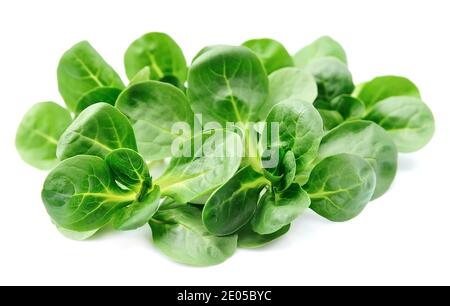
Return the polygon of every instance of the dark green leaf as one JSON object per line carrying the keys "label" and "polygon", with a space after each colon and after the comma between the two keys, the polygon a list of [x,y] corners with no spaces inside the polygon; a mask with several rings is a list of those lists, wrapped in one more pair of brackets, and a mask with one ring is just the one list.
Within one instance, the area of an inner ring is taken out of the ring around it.
{"label": "dark green leaf", "polygon": [[99,87],[91,90],[81,97],[76,104],[75,113],[78,115],[85,109],[93,104],[101,102],[107,103],[114,106],[118,97],[122,91],[121,89],[109,87]]}
{"label": "dark green leaf", "polygon": [[243,248],[256,248],[264,246],[276,239],[277,239],[289,231],[291,225],[286,225],[279,230],[273,233],[265,235],[260,235],[253,231],[250,222],[246,225],[237,232],[238,238],[238,247]]}
{"label": "dark green leaf", "polygon": [[206,203],[203,210],[203,223],[210,233],[222,236],[234,233],[247,223],[253,215],[256,209],[260,192],[268,182],[262,175],[256,172],[249,166],[247,166],[239,171],[238,173],[212,194]]}
{"label": "dark green leaf", "polygon": [[297,184],[294,183],[286,190],[280,193],[268,190],[261,198],[259,202],[258,207],[252,220],[252,229],[257,233],[261,235],[270,234],[276,232],[292,222],[308,208],[310,204],[310,200],[307,193]]}
{"label": "dark green leaf", "polygon": [[323,127],[325,131],[329,131],[336,127],[345,121],[344,120],[344,119],[340,113],[334,110],[321,109],[317,109],[322,119],[323,123]]}
{"label": "dark green leaf", "polygon": [[370,200],[375,189],[376,183],[376,175],[371,165],[362,158],[356,155],[348,154],[339,154],[323,159],[313,170],[308,184],[304,187],[311,199],[311,208],[320,215],[332,221],[345,221],[356,217],[364,208]]}
{"label": "dark green leaf", "polygon": [[237,246],[237,235],[233,235],[224,237],[217,237],[209,233],[202,224],[201,215],[201,211],[195,207],[189,206],[184,206],[178,208],[159,211],[150,222],[151,227],[155,246],[172,259],[180,263],[196,266],[206,266],[215,265],[223,262],[234,254]]}
{"label": "dark green leaf", "polygon": [[363,158],[371,164],[375,171],[376,175],[376,188],[373,196],[373,200],[386,192],[391,184],[395,176],[397,167],[397,150],[395,145],[391,138],[384,129],[372,122],[368,121],[357,120],[343,123],[326,134],[323,139],[319,151],[319,157],[322,158],[342,153],[348,153],[357,155]]}
{"label": "dark green leaf", "polygon": [[330,103],[331,107],[340,113],[345,120],[360,119],[364,117],[365,113],[365,106],[363,102],[357,98],[353,97],[349,95],[340,95],[332,100]]}

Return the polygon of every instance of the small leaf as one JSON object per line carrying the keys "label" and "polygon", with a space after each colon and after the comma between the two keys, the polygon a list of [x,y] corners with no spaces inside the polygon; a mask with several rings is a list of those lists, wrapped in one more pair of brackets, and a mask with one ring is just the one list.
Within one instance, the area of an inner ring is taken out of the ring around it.
{"label": "small leaf", "polygon": [[330,103],[331,107],[340,113],[345,120],[360,119],[364,117],[365,113],[365,106],[363,102],[357,98],[353,97],[349,95],[340,95],[332,100]]}
{"label": "small leaf", "polygon": [[266,70],[267,74],[269,74],[281,68],[294,66],[293,60],[288,52],[283,45],[279,42],[272,39],[265,38],[261,39],[255,39],[249,40],[243,43],[243,46],[247,47],[257,54],[262,61]]}
{"label": "small leaf", "polygon": [[295,54],[293,58],[296,66],[302,68],[307,66],[314,60],[318,58],[327,57],[333,57],[341,61],[345,64],[347,63],[347,58],[344,50],[341,45],[330,37],[326,36],[323,36],[302,49]]}
{"label": "small leaf", "polygon": [[57,165],[58,161],[56,154],[57,144],[61,136],[66,129],[72,122],[72,118],[69,112],[64,108],[53,102],[44,102],[35,105],[25,114],[17,130],[16,137],[16,147],[22,159],[29,164],[39,169],[46,170],[50,169]]}
{"label": "small leaf", "polygon": [[325,131],[329,131],[336,127],[345,121],[344,120],[344,119],[340,113],[336,111],[332,110],[322,109],[318,109],[318,111],[322,119],[323,123],[323,127]]}
{"label": "small leaf", "polygon": [[292,184],[288,189],[280,193],[268,190],[262,197],[259,202],[258,207],[251,222],[253,231],[261,235],[270,234],[276,232],[292,222],[308,208],[310,204],[310,200],[306,192],[297,184]]}
{"label": "small leaf", "polygon": [[221,236],[234,233],[246,224],[252,217],[256,209],[260,192],[268,182],[262,175],[255,172],[249,165],[241,170],[227,182],[213,193],[204,206],[202,218],[205,226],[210,233]]}
{"label": "small leaf", "polygon": [[185,206],[177,208],[159,211],[149,223],[152,230],[154,245],[166,255],[177,262],[189,265],[198,266],[209,266],[221,263],[233,255],[237,246],[237,235],[218,237],[210,234],[204,227],[201,220],[201,212],[198,208],[190,206]]}
{"label": "small leaf", "polygon": [[125,54],[125,65],[127,77],[131,80],[145,67],[149,67],[151,72],[149,77],[153,80],[170,83],[178,87],[183,87],[186,79],[187,67],[185,58],[181,49],[171,37],[163,33],[153,32],[144,35],[132,43],[127,50]]}
{"label": "small leaf", "polygon": [[60,93],[69,109],[75,111],[79,100],[86,94],[95,88],[104,87],[111,87],[119,89],[123,89],[124,85],[118,74],[113,69],[87,41],[82,41],[71,48],[63,55],[59,63],[57,71],[58,85]]}
{"label": "small leaf", "polygon": [[376,175],[371,165],[361,157],[350,154],[340,154],[328,157],[319,162],[312,172],[308,184],[304,187],[311,199],[311,208],[320,215],[332,221],[347,221],[357,216],[364,208],[370,200],[375,189],[376,183]]}
{"label": "small leaf", "polygon": [[273,241],[279,238],[288,232],[290,228],[290,225],[286,225],[279,230],[273,233],[265,235],[261,235],[253,231],[250,222],[242,228],[237,232],[238,236],[238,247],[243,248],[248,248],[250,249],[262,247]]}
{"label": "small leaf", "polygon": [[133,129],[126,116],[114,107],[106,103],[96,103],[83,111],[67,129],[61,137],[58,144],[57,151],[57,157],[61,160],[81,154],[98,156],[103,158],[114,150],[120,148],[129,148],[137,151],[136,142]]}
{"label": "small leaf", "polygon": [[140,71],[136,73],[130,81],[129,86],[134,84],[142,82],[151,80],[151,71],[149,66],[145,66],[145,67],[140,70]]}

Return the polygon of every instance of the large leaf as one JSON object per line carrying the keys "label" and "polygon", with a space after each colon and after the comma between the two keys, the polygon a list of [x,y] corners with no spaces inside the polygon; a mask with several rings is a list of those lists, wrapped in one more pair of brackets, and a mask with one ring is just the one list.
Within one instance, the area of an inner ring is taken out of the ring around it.
{"label": "large leaf", "polygon": [[53,102],[44,102],[35,105],[25,114],[18,128],[16,135],[16,147],[23,160],[29,164],[39,169],[46,170],[53,168],[58,162],[56,154],[57,143],[64,130],[69,126],[72,121],[70,113],[64,108]]}
{"label": "large leaf", "polygon": [[204,50],[194,61],[189,71],[188,82],[188,96],[195,113],[201,113],[205,122],[216,121],[224,126],[228,122],[256,122],[259,118],[259,111],[268,95],[268,79],[264,68],[259,58],[246,47],[216,46]]}
{"label": "large leaf", "polygon": [[281,68],[287,67],[294,66],[294,63],[290,55],[283,45],[279,42],[272,39],[264,38],[262,39],[255,39],[249,40],[243,43],[243,46],[247,47],[257,54],[262,61],[266,70],[267,74],[269,74]]}
{"label": "large leaf", "polygon": [[361,87],[353,94],[365,103],[366,107],[370,108],[378,102],[390,97],[397,96],[408,96],[413,97],[420,98],[420,94],[418,89],[414,83],[407,79],[403,77],[397,76],[380,76],[382,77],[377,77],[372,80],[361,85]]}
{"label": "large leaf", "polygon": [[203,212],[203,223],[209,232],[216,235],[228,235],[234,233],[246,224],[252,217],[256,209],[260,193],[264,186],[268,184],[267,180],[260,174],[254,171],[251,166],[247,166],[239,171],[235,176],[213,193],[206,203]]}
{"label": "large leaf", "polygon": [[103,158],[115,149],[122,148],[129,148],[137,151],[135,136],[131,125],[126,116],[114,107],[106,103],[96,103],[83,111],[67,129],[61,137],[58,144],[57,151],[57,156],[61,161],[70,157],[82,154],[99,156]]}
{"label": "large leaf", "polygon": [[293,58],[296,66],[302,68],[307,67],[309,63],[318,58],[327,57],[333,57],[343,62],[343,63],[347,63],[347,58],[344,50],[341,45],[330,37],[326,36],[323,36],[313,42],[296,53]]}
{"label": "large leaf", "polygon": [[99,87],[110,87],[123,89],[124,85],[117,73],[113,70],[90,44],[86,41],[82,41],[71,48],[63,55],[59,63],[57,71],[58,85],[60,93],[69,109],[73,111],[77,110],[77,104],[81,97],[92,90]]}
{"label": "large leaf", "polygon": [[266,128],[266,132],[263,133],[263,142],[273,138],[269,136],[266,140],[264,135],[269,135],[268,127],[271,127],[271,124],[277,123],[279,127],[279,143],[266,143],[265,146],[279,147],[286,151],[291,150],[294,154],[297,166],[296,169],[297,180],[300,184],[306,182],[307,178],[312,167],[312,164],[316,157],[323,134],[323,124],[320,115],[311,103],[307,103],[294,99],[290,99],[273,107],[266,120],[268,124]]}
{"label": "large leaf", "polygon": [[384,129],[372,122],[368,121],[357,120],[355,121],[345,122],[332,130],[323,137],[319,152],[319,158],[323,158],[342,153],[348,153],[358,155],[370,163],[374,169],[376,174],[376,188],[372,198],[377,198],[386,192],[391,184],[395,176],[397,167],[397,150],[395,144]]}
{"label": "large leaf", "polygon": [[82,232],[94,230],[102,227],[110,221],[115,212],[133,202],[136,196],[135,193],[122,191],[111,178],[110,172],[105,161],[98,157],[94,156],[81,155],[66,160],[59,164],[48,176],[45,181],[42,193],[42,198],[46,208],[53,221],[59,226],[65,229]]}
{"label": "large leaf", "polygon": [[376,183],[376,175],[371,165],[362,158],[356,155],[348,154],[339,154],[323,159],[313,170],[308,184],[304,187],[311,199],[311,208],[320,215],[332,221],[345,221],[356,217],[364,208],[370,200],[375,189]]}
{"label": "large leaf", "polygon": [[286,190],[280,193],[268,190],[262,197],[259,202],[258,207],[252,220],[252,229],[257,233],[261,235],[271,234],[279,230],[288,225],[304,212],[310,206],[310,200],[307,194],[299,185],[294,183]]}
{"label": "large leaf", "polygon": [[191,133],[194,123],[194,115],[191,110],[186,97],[182,91],[172,85],[154,81],[145,81],[129,86],[119,97],[116,105],[118,109],[129,117],[132,123],[136,136],[139,151],[147,161],[163,159],[172,155],[171,148],[173,143],[179,136],[177,131],[173,129],[176,123],[183,122],[187,125],[187,132]]}
{"label": "large leaf", "polygon": [[169,83],[179,87],[183,86],[186,79],[187,67],[185,58],[181,49],[171,37],[164,33],[153,32],[144,35],[132,43],[127,50],[125,54],[125,62],[126,74],[131,81],[134,76],[144,68],[149,66],[151,79]]}
{"label": "large leaf", "polygon": [[181,263],[196,266],[208,266],[221,263],[233,255],[237,246],[237,235],[233,235],[224,237],[217,237],[211,234],[204,228],[201,218],[201,212],[198,208],[190,206],[184,206],[173,209],[161,210],[155,215],[150,222],[151,227],[155,246],[172,259]]}
{"label": "large leaf", "polygon": [[160,186],[162,195],[170,197],[181,203],[185,203],[208,194],[229,180],[237,170],[240,164],[243,150],[242,141],[239,135],[225,130],[216,130],[203,133],[195,136],[182,144],[182,151],[183,155],[173,158],[164,173],[154,183]]}
{"label": "large leaf", "polygon": [[434,133],[435,127],[433,114],[426,104],[418,98],[402,96],[403,97],[394,97],[388,98],[379,102],[372,107],[365,119],[375,122],[384,128],[392,138],[400,152],[411,152],[416,151],[425,146],[431,139]]}

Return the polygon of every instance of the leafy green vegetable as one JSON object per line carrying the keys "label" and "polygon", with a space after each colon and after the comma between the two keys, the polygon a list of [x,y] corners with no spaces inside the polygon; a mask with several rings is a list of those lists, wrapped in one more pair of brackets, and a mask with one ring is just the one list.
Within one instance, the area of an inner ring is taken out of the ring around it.
{"label": "leafy green vegetable", "polygon": [[270,234],[262,235],[258,234],[252,230],[251,222],[249,223],[237,232],[238,236],[238,247],[243,248],[247,248],[251,249],[260,247],[264,246],[273,241],[277,239],[288,232],[290,228],[290,225],[286,225],[279,230],[275,232]]}
{"label": "leafy green vegetable", "polygon": [[122,89],[115,88],[111,87],[99,87],[95,88],[88,92],[79,99],[76,105],[75,113],[78,115],[85,109],[93,104],[100,102],[107,103],[114,106],[116,101],[118,97],[122,91]]}
{"label": "leafy green vegetable", "polygon": [[151,218],[157,211],[159,207],[160,197],[160,191],[159,186],[155,186],[152,190],[144,195],[139,195],[137,200],[136,200],[131,204],[127,206],[120,209],[114,216],[112,220],[113,225],[115,229],[122,230],[131,230],[136,229],[143,226],[148,223]]}
{"label": "leafy green vegetable", "polygon": [[[291,150],[296,158],[296,171],[297,181],[302,184],[307,180],[312,164],[316,157],[323,133],[323,124],[319,114],[312,104],[303,102],[295,99],[291,99],[273,107],[266,120],[269,123],[279,123],[279,143],[272,143],[271,146],[280,147],[286,151]],[[266,132],[262,134],[267,134],[270,132]],[[266,138],[271,140],[271,137]]]}
{"label": "leafy green vegetable", "polygon": [[137,151],[136,142],[132,126],[126,117],[114,107],[106,103],[96,103],[83,111],[67,129],[60,138],[57,149],[57,156],[61,161],[70,157],[82,154],[104,157],[115,149],[122,148],[129,148]]}
{"label": "leafy green vegetable", "polygon": [[144,81],[130,86],[121,94],[117,101],[116,105],[118,109],[130,118],[135,132],[139,151],[147,161],[163,159],[171,156],[171,151],[172,143],[180,136],[176,130],[172,130],[176,122],[183,122],[187,124],[188,132],[190,132],[194,125],[194,115],[190,108],[188,100],[182,91],[171,85],[156,81]]}
{"label": "leafy green vegetable", "polygon": [[323,127],[325,131],[329,131],[336,127],[342,123],[344,122],[344,118],[342,116],[338,111],[325,109],[318,109],[318,111],[322,119],[323,123]]}
{"label": "leafy green vegetable", "polygon": [[269,74],[281,68],[294,66],[294,63],[290,55],[283,45],[279,42],[272,39],[264,38],[262,39],[255,39],[249,40],[243,43],[243,47],[244,46],[250,49],[257,54],[262,61],[266,70],[267,74]]}
{"label": "leafy green vegetable", "polygon": [[323,36],[302,49],[295,54],[293,58],[296,66],[303,68],[307,67],[312,61],[318,58],[327,57],[333,57],[341,61],[346,64],[347,62],[347,58],[344,50],[341,45],[330,37],[327,36]]}
{"label": "leafy green vegetable", "polygon": [[433,136],[435,127],[433,114],[426,104],[419,99],[414,97],[400,96],[402,97],[393,97],[382,100],[373,106],[365,118],[367,120],[374,121],[386,130],[397,146],[399,152],[411,152],[419,150],[429,142]]}
{"label": "leafy green vegetable", "polygon": [[221,236],[233,234],[247,223],[252,217],[257,207],[259,195],[264,186],[268,184],[267,180],[260,174],[255,172],[249,165],[241,170],[233,177],[216,191],[212,195],[205,204],[202,217],[204,225],[210,233]]}
{"label": "leafy green vegetable", "polygon": [[297,184],[292,184],[288,189],[280,193],[275,192],[268,190],[261,199],[252,221],[252,229],[257,233],[261,235],[266,235],[276,232],[292,222],[308,208],[310,204],[310,200],[307,193]]}
{"label": "leafy green vegetable", "polygon": [[339,155],[330,156],[322,160],[313,170],[309,181],[305,188],[311,200],[311,208],[320,215],[332,221],[345,221],[353,218],[359,214],[370,200],[375,189],[376,183],[376,176],[374,170],[370,164],[362,158],[356,155],[348,154],[337,154]]}
{"label": "leafy green vegetable", "polygon": [[[242,142],[240,136],[232,132],[221,130],[216,130],[202,133],[193,137],[182,144],[183,151],[188,150],[188,154],[173,158],[164,173],[154,182],[161,187],[161,194],[172,198],[181,203],[186,203],[210,193],[228,181],[234,174],[240,165],[242,153]],[[202,143],[202,146],[197,147],[197,143]]]}
{"label": "leafy green vegetable", "polygon": [[17,131],[16,148],[27,163],[42,169],[52,169],[44,183],[42,199],[51,219],[62,234],[71,239],[85,240],[107,225],[117,230],[132,230],[150,224],[154,245],[173,260],[187,265],[204,266],[219,264],[231,256],[237,247],[254,248],[263,246],[287,233],[292,223],[309,207],[320,215],[332,221],[346,221],[358,215],[370,201],[385,193],[393,181],[397,168],[397,151],[410,152],[420,149],[431,140],[435,127],[433,114],[423,101],[415,84],[403,77],[385,76],[354,86],[344,49],[330,37],[321,37],[291,57],[281,43],[271,39],[252,39],[239,46],[215,45],[202,48],[188,68],[181,48],[166,34],[154,32],[145,35],[133,42],[125,53],[125,69],[130,82],[126,88],[117,74],[87,41],[77,44],[62,56],[57,73],[59,89],[69,111],[51,102],[39,103],[25,115]]}
{"label": "leafy green vegetable", "polygon": [[258,113],[268,95],[268,79],[264,68],[259,58],[246,47],[216,46],[206,50],[194,60],[189,71],[187,93],[193,110],[197,113],[202,113],[205,122],[216,121],[225,126],[227,122],[236,122],[245,123],[250,121],[254,122],[259,119]]}
{"label": "leafy green vegetable", "polygon": [[153,32],[144,35],[132,43],[127,50],[125,54],[125,62],[126,74],[131,81],[143,68],[147,67],[151,70],[150,79],[170,83],[179,87],[183,86],[186,79],[187,71],[187,67],[185,58],[181,49],[173,39],[164,33]]}
{"label": "leafy green vegetable", "polygon": [[113,70],[90,44],[86,41],[82,41],[71,48],[63,55],[59,63],[57,71],[58,85],[60,93],[69,109],[73,111],[77,110],[77,103],[83,96],[95,88],[104,87],[110,87],[123,89],[124,85],[117,73]]}
{"label": "leafy green vegetable", "polygon": [[261,108],[260,118],[265,118],[273,106],[279,103],[292,98],[296,98],[299,100],[311,103],[317,98],[317,86],[314,78],[309,72],[292,67],[291,67],[278,70],[269,75],[269,97],[266,101],[265,105]]}
{"label": "leafy green vegetable", "polygon": [[105,160],[111,171],[114,179],[125,187],[134,191],[140,195],[138,196],[145,196],[148,190],[152,185],[152,181],[147,164],[141,156],[136,152],[130,149],[123,148],[121,149],[116,149],[106,156]]}
{"label": "leafy green vegetable", "polygon": [[341,95],[331,100],[330,105],[333,109],[337,110],[342,116],[345,120],[356,119],[360,119],[364,117],[365,113],[365,107],[364,103],[360,100],[356,98],[349,95]]}
{"label": "leafy green vegetable", "polygon": [[397,167],[397,150],[395,145],[390,137],[381,127],[374,123],[367,121],[357,120],[343,123],[326,134],[322,140],[319,151],[319,157],[322,159],[326,157],[343,153],[348,153],[357,155],[369,162],[374,169],[376,174],[376,187],[373,196],[373,200],[386,192],[391,184],[395,176]]}
{"label": "leafy green vegetable", "polygon": [[18,128],[16,135],[16,147],[23,160],[34,167],[44,170],[50,169],[57,165],[58,161],[56,155],[56,150],[58,141],[61,135],[67,127],[71,124],[72,120],[70,113],[64,108],[53,102],[44,102],[35,105],[25,114]]}
{"label": "leafy green vegetable", "polygon": [[106,162],[100,158],[95,156],[79,155],[68,159],[59,164],[48,176],[44,184],[42,194],[42,198],[48,213],[57,225],[69,230],[82,232],[91,231],[102,227],[110,221],[115,212],[131,203],[135,200],[135,193],[122,191],[112,179]]}
{"label": "leafy green vegetable", "polygon": [[420,94],[418,89],[414,83],[407,79],[403,77],[395,76],[382,76],[365,83],[360,87],[356,93],[356,97],[363,101],[368,109],[378,102],[390,97],[397,96],[406,96],[420,98]]}
{"label": "leafy green vegetable", "polygon": [[323,57],[311,61],[306,68],[314,75],[318,88],[318,98],[326,101],[330,101],[337,96],[344,94],[351,94],[354,88],[352,76],[346,65],[339,60],[333,57]]}
{"label": "leafy green vegetable", "polygon": [[235,252],[237,245],[237,235],[221,237],[217,237],[209,233],[202,224],[201,217],[201,210],[191,206],[185,206],[173,209],[159,211],[150,222],[150,226],[152,230],[154,244],[160,250],[175,261],[185,264],[196,266],[207,266],[221,263],[231,256]]}

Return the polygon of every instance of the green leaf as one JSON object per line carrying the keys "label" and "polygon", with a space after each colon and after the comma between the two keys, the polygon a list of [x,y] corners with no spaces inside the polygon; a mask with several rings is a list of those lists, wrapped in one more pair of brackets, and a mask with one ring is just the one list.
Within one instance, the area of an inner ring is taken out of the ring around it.
{"label": "green leaf", "polygon": [[344,120],[344,119],[340,113],[336,111],[332,110],[322,109],[318,109],[318,111],[322,119],[323,123],[323,127],[325,131],[329,131],[336,127],[345,121]]}
{"label": "green leaf", "polygon": [[234,254],[237,246],[237,235],[233,235],[224,237],[217,237],[208,233],[201,221],[201,212],[198,208],[190,206],[185,206],[177,208],[159,211],[149,223],[152,230],[154,245],[166,255],[175,261],[181,263],[196,266],[206,266],[215,265],[223,262]]}
{"label": "green leaf", "polygon": [[109,170],[104,160],[95,156],[80,155],[66,160],[60,163],[47,177],[45,181],[42,193],[42,198],[48,213],[57,225],[66,229],[74,231],[83,232],[95,230],[102,227],[110,221],[115,212],[133,202],[136,196],[134,193],[122,191],[116,184],[111,177]]}
{"label": "green leaf", "polygon": [[308,208],[310,204],[310,200],[307,193],[297,184],[292,184],[288,189],[280,193],[268,190],[261,198],[254,216],[251,222],[253,231],[261,235],[266,235],[276,232],[292,222]]}
{"label": "green leaf", "polygon": [[269,75],[269,97],[266,103],[261,109],[261,113],[260,117],[263,119],[267,117],[267,115],[273,106],[288,99],[293,98],[311,103],[317,98],[317,86],[313,75],[306,71],[292,67],[280,69]]}
{"label": "green leaf", "polygon": [[72,240],[79,241],[83,241],[88,239],[95,235],[98,231],[97,229],[95,230],[84,232],[80,232],[68,230],[63,228],[56,225],[57,230],[65,237]]}
{"label": "green leaf", "polygon": [[272,39],[264,38],[262,39],[255,39],[249,40],[243,43],[243,47],[244,46],[250,49],[257,54],[262,61],[266,70],[267,74],[269,74],[281,68],[294,66],[294,63],[290,55],[283,45],[279,42]]}
{"label": "green leaf", "polygon": [[307,67],[308,71],[312,73],[316,81],[318,88],[318,98],[326,101],[330,101],[337,96],[344,94],[351,94],[354,88],[352,76],[346,65],[341,61],[333,57],[324,57],[312,61]]}
{"label": "green leaf", "polygon": [[[312,167],[318,151],[321,139],[323,135],[323,124],[320,115],[312,104],[303,102],[296,99],[290,99],[273,107],[266,120],[268,124],[266,128],[277,122],[279,126],[279,143],[271,143],[270,145],[275,148],[280,147],[285,151],[292,150],[296,159],[296,180],[300,183],[305,183]],[[263,142],[273,138],[271,136],[267,137],[263,137]],[[269,135],[271,131],[265,131],[262,135]],[[265,147],[269,146],[266,142]]]}
{"label": "green leaf", "polygon": [[425,146],[431,139],[434,133],[435,127],[433,114],[426,104],[417,98],[403,96],[405,97],[396,97],[388,98],[379,102],[372,107],[365,119],[375,122],[384,128],[392,138],[400,152],[413,152],[418,150]]}
{"label": "green leaf", "polygon": [[331,107],[340,113],[345,120],[360,119],[364,117],[365,113],[365,106],[363,102],[357,98],[353,97],[349,95],[340,95],[332,100],[330,103]]}
{"label": "green leaf", "polygon": [[135,74],[130,81],[130,82],[129,86],[137,83],[151,80],[151,71],[149,66],[145,66],[145,67]]}
{"label": "green leaf", "polygon": [[132,126],[126,117],[118,110],[114,107],[106,103],[96,103],[84,110],[67,129],[60,138],[57,149],[57,157],[61,160],[81,154],[98,156],[103,158],[114,150],[120,148],[129,148],[137,151],[136,142]]}
{"label": "green leaf", "polygon": [[115,88],[111,87],[99,87],[91,90],[81,97],[76,104],[75,115],[79,115],[83,110],[96,103],[102,102],[107,103],[114,106],[116,101],[118,97],[122,91],[122,89]]}
{"label": "green leaf", "polygon": [[332,221],[347,221],[357,216],[364,208],[371,199],[375,189],[376,183],[376,176],[373,168],[367,161],[357,155],[347,154],[340,154],[328,157],[319,162],[313,170],[308,184],[304,187],[311,199],[311,208],[320,215]]}
{"label": "green leaf", "polygon": [[194,113],[201,113],[205,122],[215,121],[225,126],[227,122],[256,122],[259,118],[259,110],[263,106],[268,94],[268,79],[264,68],[260,60],[252,51],[244,47],[222,46],[215,46],[207,49],[195,59],[189,71],[187,92]]}
{"label": "green leaf", "polygon": [[127,50],[125,54],[125,62],[126,74],[130,80],[145,67],[150,67],[150,79],[170,83],[178,87],[182,87],[186,79],[187,67],[185,58],[181,49],[171,37],[163,33],[153,32],[144,35],[132,43]]}
{"label": "green leaf", "polygon": [[194,115],[191,110],[185,94],[179,89],[169,84],[155,81],[147,81],[131,85],[120,95],[117,101],[116,106],[119,110],[130,118],[135,132],[139,151],[147,161],[163,159],[172,155],[171,148],[174,140],[180,137],[177,131],[172,129],[177,122],[183,122],[187,124],[187,132],[191,133],[194,125]]}
{"label": "green leaf", "polygon": [[282,175],[280,182],[275,188],[278,191],[283,191],[290,187],[293,182],[294,182],[296,175],[296,169],[297,165],[296,164],[297,162],[294,154],[292,151],[288,151],[284,156],[281,164],[281,168],[280,172]]}
{"label": "green leaf", "polygon": [[46,170],[53,168],[58,162],[56,154],[57,143],[64,130],[69,126],[72,120],[70,113],[64,108],[53,102],[44,102],[35,105],[25,114],[17,130],[15,143],[17,151],[25,162],[39,169]]}
{"label": "green leaf", "polygon": [[143,196],[138,197],[139,200],[136,200],[131,204],[117,211],[112,220],[113,227],[118,230],[133,230],[141,227],[148,223],[151,218],[157,211],[159,207],[160,197],[160,191],[159,186],[154,186],[154,188]]}
{"label": "green leaf", "polygon": [[111,170],[114,179],[124,186],[136,192],[141,196],[145,196],[148,190],[152,185],[152,181],[147,164],[139,154],[131,149],[122,148],[120,149],[116,149],[106,156],[105,160]]}
{"label": "green leaf", "polygon": [[390,97],[399,96],[406,96],[420,98],[420,94],[418,89],[414,83],[407,79],[403,77],[395,76],[380,76],[382,77],[377,77],[370,81],[365,83],[360,87],[356,93],[356,97],[363,101],[368,109],[378,102]]}
{"label": "green leaf", "polygon": [[254,171],[250,165],[241,170],[227,182],[213,193],[204,206],[202,218],[205,226],[210,233],[221,236],[234,233],[246,224],[252,217],[256,209],[260,192],[268,182],[262,175]]}
{"label": "green leaf", "polygon": [[264,246],[273,241],[277,239],[289,231],[291,225],[286,225],[279,230],[273,233],[265,235],[261,235],[256,233],[252,229],[250,221],[247,225],[242,228],[237,232],[238,238],[238,247],[243,248],[250,248],[248,249],[258,248]]}
{"label": "green leaf", "polygon": [[296,66],[303,68],[307,66],[314,60],[318,58],[327,57],[333,57],[341,61],[346,64],[347,62],[347,58],[344,50],[341,45],[330,37],[326,36],[323,36],[307,46],[302,49],[295,54],[293,58]]}
{"label": "green leaf", "polygon": [[69,109],[75,112],[79,99],[92,90],[99,87],[110,87],[123,89],[124,85],[119,76],[113,69],[87,41],[82,41],[71,48],[63,55],[59,63],[57,71],[58,85],[60,93]]}
{"label": "green leaf", "polygon": [[323,139],[319,151],[319,158],[323,159],[329,156],[345,153],[354,154],[362,157],[371,164],[375,171],[376,175],[376,187],[373,196],[373,200],[386,192],[391,184],[395,176],[397,168],[397,150],[394,142],[384,129],[374,123],[369,121],[356,120],[343,123],[326,134]]}
{"label": "green leaf", "polygon": [[186,203],[210,193],[229,180],[235,173],[240,165],[242,154],[243,145],[240,136],[232,132],[224,130],[216,130],[203,133],[195,136],[182,144],[183,155],[174,157],[162,175],[154,182],[161,187],[161,194],[172,198],[181,203]]}

